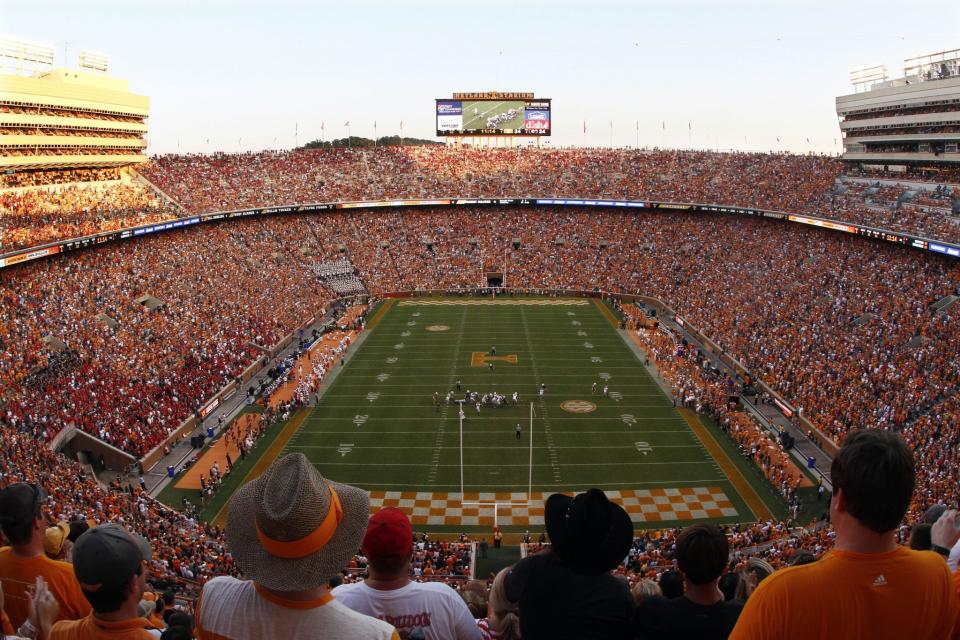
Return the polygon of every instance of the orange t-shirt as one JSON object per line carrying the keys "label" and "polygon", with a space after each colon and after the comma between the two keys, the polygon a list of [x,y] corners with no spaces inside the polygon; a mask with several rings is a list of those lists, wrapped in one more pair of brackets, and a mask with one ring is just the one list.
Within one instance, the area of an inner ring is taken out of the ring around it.
{"label": "orange t-shirt", "polygon": [[137,618],[116,622],[110,622],[99,620],[91,614],[81,620],[62,621],[53,625],[47,640],[156,640],[157,635],[149,633],[147,629],[155,629],[146,618]]}
{"label": "orange t-shirt", "polygon": [[84,596],[75,576],[72,565],[68,563],[52,560],[43,554],[29,558],[16,555],[11,547],[0,548],[0,579],[3,583],[4,599],[4,608],[14,629],[19,628],[28,617],[26,590],[34,586],[36,576],[43,576],[51,592],[60,605],[57,620],[72,620],[84,617],[91,612],[91,606]]}
{"label": "orange t-shirt", "polygon": [[960,604],[947,564],[941,556],[929,551],[921,552],[899,547],[891,552],[871,554],[832,550],[820,560],[811,564],[779,570],[763,581],[749,598],[731,635],[729,640],[753,640],[767,638],[809,640],[816,638],[909,638],[913,640],[940,640],[951,637]]}

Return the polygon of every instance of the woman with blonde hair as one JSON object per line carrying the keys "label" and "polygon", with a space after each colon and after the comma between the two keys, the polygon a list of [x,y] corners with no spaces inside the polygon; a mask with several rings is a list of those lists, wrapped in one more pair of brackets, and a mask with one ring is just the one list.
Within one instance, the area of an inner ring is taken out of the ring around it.
{"label": "woman with blonde hair", "polygon": [[504,593],[504,577],[514,568],[510,566],[503,569],[495,577],[488,598],[488,617],[477,621],[483,640],[519,640],[521,636],[517,604],[509,602]]}

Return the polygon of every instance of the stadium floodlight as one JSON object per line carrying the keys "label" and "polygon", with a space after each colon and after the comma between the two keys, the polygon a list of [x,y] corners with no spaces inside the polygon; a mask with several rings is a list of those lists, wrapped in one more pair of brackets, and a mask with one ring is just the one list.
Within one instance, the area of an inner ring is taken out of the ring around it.
{"label": "stadium floodlight", "polygon": [[915,56],[904,61],[904,77],[916,76],[920,81],[948,78],[960,75],[960,49],[933,52],[933,53]]}
{"label": "stadium floodlight", "polygon": [[18,74],[23,74],[26,66],[28,71],[36,71],[42,68],[48,69],[53,67],[55,51],[54,46],[11,38],[0,38],[0,66],[5,70],[9,68],[13,70]]}
{"label": "stadium floodlight", "polygon": [[81,69],[103,73],[108,73],[109,69],[109,57],[105,54],[89,51],[81,51],[79,54],[79,66]]}
{"label": "stadium floodlight", "polygon": [[885,82],[888,78],[888,71],[886,65],[874,65],[858,68],[850,71],[849,78],[857,93],[869,90],[872,85],[879,82]]}

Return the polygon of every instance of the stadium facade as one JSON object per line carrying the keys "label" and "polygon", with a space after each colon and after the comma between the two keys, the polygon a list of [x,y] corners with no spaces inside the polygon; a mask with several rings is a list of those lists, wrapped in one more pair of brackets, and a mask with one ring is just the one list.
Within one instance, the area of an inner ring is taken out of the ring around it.
{"label": "stadium facade", "polygon": [[876,166],[896,171],[925,165],[960,164],[960,49],[956,49],[916,57],[904,61],[904,77],[888,80],[886,66],[881,65],[854,70],[849,76],[857,91],[836,98],[836,109],[843,138],[843,160],[867,166]]}

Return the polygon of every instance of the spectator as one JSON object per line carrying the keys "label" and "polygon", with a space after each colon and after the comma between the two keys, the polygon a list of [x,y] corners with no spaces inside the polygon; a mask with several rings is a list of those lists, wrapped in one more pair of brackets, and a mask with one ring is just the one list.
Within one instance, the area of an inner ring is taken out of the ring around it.
{"label": "spectator", "polygon": [[659,586],[664,598],[669,599],[674,599],[681,598],[684,593],[684,582],[682,574],[678,571],[670,569],[660,575],[660,579]]}
{"label": "spectator", "polygon": [[478,620],[486,617],[488,609],[488,587],[485,582],[478,580],[468,580],[459,590],[461,596],[466,604],[471,615],[474,619]]}
{"label": "spectator", "polygon": [[75,640],[121,638],[158,639],[162,633],[145,617],[139,614],[139,608],[146,588],[152,549],[146,539],[115,524],[104,524],[89,530],[78,539],[73,549],[73,570],[86,598],[92,606],[92,612],[84,619],[58,622],[51,629],[50,640]]}
{"label": "spectator", "polygon": [[91,609],[80,588],[70,564],[49,559],[44,552],[46,521],[43,511],[47,495],[43,487],[31,484],[15,483],[0,490],[0,527],[12,546],[0,549],[0,576],[5,594],[5,610],[14,629],[19,627],[28,619],[27,592],[38,576],[42,577],[60,606],[57,620],[73,620],[86,616]]}
{"label": "spectator", "polygon": [[729,560],[729,546],[726,536],[717,526],[708,524],[697,524],[685,528],[677,538],[677,560],[686,588],[682,597],[671,599],[660,597],[650,597],[639,604],[634,615],[634,632],[636,637],[645,640],[661,639],[720,640],[726,639],[736,623],[743,604],[734,600],[726,600],[718,585]]}
{"label": "spectator", "polygon": [[2,618],[2,628],[0,628],[0,636],[5,640],[46,640],[59,611],[59,606],[55,598],[50,592],[44,579],[38,575],[35,582],[33,592],[27,592],[27,598],[28,618],[15,633],[4,610],[4,596],[2,586],[0,584],[0,618]]}
{"label": "spectator", "polygon": [[505,594],[508,600],[518,604],[522,636],[526,638],[614,639],[630,637],[630,618],[635,604],[625,583],[609,573],[624,560],[632,543],[633,529],[629,515],[618,505],[609,501],[600,489],[591,489],[573,498],[562,494],[550,495],[545,504],[545,523],[552,547],[520,561],[505,578]]}
{"label": "spectator", "polygon": [[834,491],[831,501],[831,520],[836,533],[836,546],[816,563],[782,570],[763,581],[747,602],[731,638],[888,637],[926,639],[950,637],[958,613],[957,595],[946,562],[935,554],[910,550],[896,544],[895,533],[908,507],[914,488],[914,457],[900,436],[887,431],[868,429],[849,434],[830,467]]}
{"label": "spectator", "polygon": [[249,581],[221,575],[206,583],[197,606],[196,621],[198,639],[213,640],[226,637],[236,640],[270,638],[289,640],[312,638],[400,640],[395,630],[389,624],[355,612],[333,599],[327,582],[345,567],[359,546],[368,520],[369,498],[365,491],[351,486],[331,482],[323,478],[302,453],[294,453],[277,460],[258,478],[236,491],[230,503],[227,526],[227,539],[236,563]]}
{"label": "spectator", "polygon": [[412,527],[406,514],[397,507],[385,507],[371,517],[360,549],[368,561],[367,578],[362,582],[342,585],[333,590],[332,594],[337,600],[355,611],[381,619],[395,626],[402,637],[432,640],[449,640],[480,639],[480,633],[473,617],[463,599],[447,585],[434,582],[417,583],[410,580]]}
{"label": "spectator", "polygon": [[59,521],[53,526],[47,527],[44,537],[44,550],[48,558],[55,560],[68,561],[73,543],[68,538],[70,531],[69,525],[63,521]]}
{"label": "spectator", "polygon": [[193,638],[194,625],[194,621],[192,616],[184,612],[176,611],[169,616],[166,628],[161,636],[161,640],[189,640]]}
{"label": "spectator", "polygon": [[519,618],[517,612],[517,605],[506,598],[504,591],[504,580],[513,567],[508,567],[503,569],[496,575],[490,588],[487,617],[476,621],[483,640],[517,640],[521,638]]}
{"label": "spectator", "polygon": [[632,589],[632,593],[635,603],[639,604],[643,601],[651,597],[663,595],[660,586],[653,580],[649,578],[644,578],[636,582]]}
{"label": "spectator", "polygon": [[722,575],[718,584],[718,587],[724,595],[725,600],[730,601],[734,599],[740,579],[740,574],[737,572],[729,572]]}

